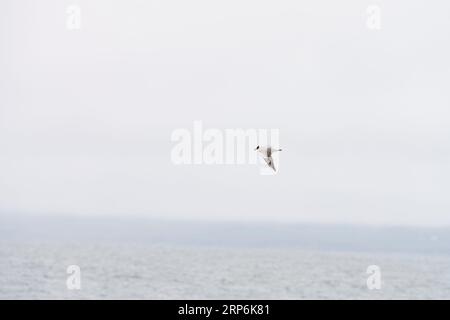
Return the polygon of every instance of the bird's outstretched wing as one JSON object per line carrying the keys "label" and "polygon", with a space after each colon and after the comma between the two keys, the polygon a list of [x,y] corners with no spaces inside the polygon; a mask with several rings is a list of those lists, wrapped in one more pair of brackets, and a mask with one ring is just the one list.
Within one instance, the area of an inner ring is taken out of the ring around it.
{"label": "bird's outstretched wing", "polygon": [[273,161],[272,157],[264,157],[264,159],[268,166],[274,170],[275,171],[276,171]]}

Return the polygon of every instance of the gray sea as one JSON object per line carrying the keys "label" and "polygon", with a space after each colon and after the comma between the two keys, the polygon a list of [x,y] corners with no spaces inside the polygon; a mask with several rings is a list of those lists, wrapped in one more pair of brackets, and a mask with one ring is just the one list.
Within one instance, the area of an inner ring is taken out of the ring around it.
{"label": "gray sea", "polygon": [[[409,233],[404,230],[360,230],[348,235],[349,242],[340,242],[348,230],[331,232],[337,228],[306,226],[279,226],[278,231],[270,233],[271,225],[261,233],[256,232],[262,228],[214,224],[204,228],[196,224],[188,226],[189,232],[179,224],[146,222],[137,224],[142,229],[118,222],[115,226],[101,227],[93,220],[85,224],[70,222],[71,228],[64,224],[45,221],[31,223],[18,221],[0,226],[0,299],[290,299],[450,299],[450,255],[447,250],[447,239],[441,243],[448,230],[436,231],[434,236],[422,231]],[[67,268],[73,264],[79,267],[80,289],[69,288]],[[369,289],[367,268],[373,265],[379,268],[380,287]],[[372,241],[377,236],[390,240],[374,248]],[[304,235],[305,230],[317,230],[306,236],[293,237],[295,230]],[[393,246],[402,239],[406,241],[404,247]],[[330,231],[332,235],[328,242],[318,240],[330,236]],[[162,237],[167,234],[172,229],[172,236]],[[351,246],[354,241],[360,244]],[[422,250],[411,250],[418,247]]]}

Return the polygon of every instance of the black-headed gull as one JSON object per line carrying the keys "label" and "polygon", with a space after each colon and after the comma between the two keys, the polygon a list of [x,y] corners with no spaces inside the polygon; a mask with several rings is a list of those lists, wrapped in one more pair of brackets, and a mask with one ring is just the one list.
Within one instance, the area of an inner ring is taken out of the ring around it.
{"label": "black-headed gull", "polygon": [[269,167],[276,171],[273,161],[272,154],[279,151],[282,151],[282,149],[275,149],[269,146],[267,147],[261,147],[258,145],[255,149],[255,151],[258,151],[263,157],[263,158]]}

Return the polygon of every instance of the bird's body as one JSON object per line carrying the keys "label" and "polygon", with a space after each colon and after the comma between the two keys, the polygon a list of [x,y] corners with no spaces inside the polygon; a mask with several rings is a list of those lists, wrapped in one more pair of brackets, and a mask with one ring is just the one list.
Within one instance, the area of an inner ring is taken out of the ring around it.
{"label": "bird's body", "polygon": [[262,156],[265,161],[269,167],[276,171],[273,160],[272,155],[274,153],[279,151],[283,151],[280,149],[275,149],[269,146],[267,147],[263,147],[257,146],[255,150],[259,152]]}

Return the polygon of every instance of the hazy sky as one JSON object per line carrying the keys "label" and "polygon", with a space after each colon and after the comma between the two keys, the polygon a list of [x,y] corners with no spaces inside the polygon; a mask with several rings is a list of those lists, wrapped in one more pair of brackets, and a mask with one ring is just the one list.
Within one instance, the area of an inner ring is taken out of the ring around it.
{"label": "hazy sky", "polygon": [[[1,0],[0,5],[0,214],[112,214],[191,219],[261,220],[385,224],[450,225],[450,3],[446,1],[404,0],[388,1],[276,0],[200,0],[121,1]],[[201,120],[206,128],[279,128],[282,153],[279,175],[262,177],[254,165],[173,165],[170,159],[171,133],[178,128],[192,129],[194,120]],[[81,9],[81,30],[68,30],[66,7],[76,3]],[[367,6],[376,4],[381,8],[381,30],[367,29]]]}

